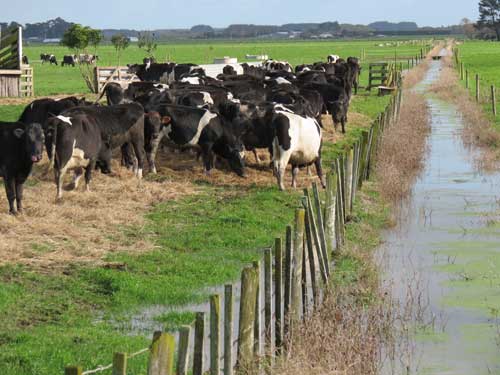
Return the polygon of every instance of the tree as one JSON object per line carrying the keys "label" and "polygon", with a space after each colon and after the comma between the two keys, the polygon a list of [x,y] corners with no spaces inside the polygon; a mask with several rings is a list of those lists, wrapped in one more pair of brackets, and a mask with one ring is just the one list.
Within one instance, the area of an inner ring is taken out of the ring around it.
{"label": "tree", "polygon": [[476,36],[476,27],[472,22],[471,20],[467,18],[463,18],[460,23],[460,25],[464,34],[467,38],[472,39]]}
{"label": "tree", "polygon": [[138,40],[138,46],[140,49],[144,49],[148,56],[147,57],[155,59],[154,58],[154,52],[157,48],[156,38],[155,34],[149,31],[145,31],[141,33],[139,33]]}
{"label": "tree", "polygon": [[[65,46],[74,52],[74,54],[79,55],[82,53],[87,53],[87,49],[90,44],[94,48],[94,54],[96,54],[98,46],[102,40],[102,34],[100,30],[93,29],[87,26],[83,26],[79,24],[74,24],[65,31],[61,40],[61,45]],[[94,68],[89,64],[78,64],[80,72],[88,88],[93,92],[97,91],[96,83],[94,79]]]}
{"label": "tree", "polygon": [[116,50],[118,57],[118,66],[120,66],[122,52],[128,47],[130,43],[130,39],[125,35],[121,33],[112,36],[111,41]]}
{"label": "tree", "polygon": [[479,3],[479,11],[480,17],[478,23],[481,26],[490,28],[494,30],[496,34],[497,40],[500,41],[500,0],[481,0]]}

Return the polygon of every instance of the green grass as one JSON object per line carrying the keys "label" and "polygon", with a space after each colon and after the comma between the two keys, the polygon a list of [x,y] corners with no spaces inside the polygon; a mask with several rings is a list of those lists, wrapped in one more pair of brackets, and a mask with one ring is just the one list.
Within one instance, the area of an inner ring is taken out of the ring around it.
{"label": "green grass", "polygon": [[[334,53],[344,57],[353,56],[360,56],[362,48],[366,51],[367,61],[394,60],[395,56],[404,61],[420,52],[421,44],[404,44],[398,47],[390,46],[379,47],[380,41],[376,40],[351,40],[347,41],[249,41],[236,42],[232,41],[200,41],[160,44],[155,54],[160,62],[167,60],[182,63],[190,63],[205,64],[212,63],[214,58],[225,56],[237,57],[240,62],[245,62],[245,54],[266,54],[272,58],[289,61],[293,65],[318,61],[325,61],[327,55]],[[61,61],[63,56],[72,53],[67,48],[55,45],[36,45],[25,47],[24,51],[30,60],[30,64],[34,67],[35,85],[35,92],[37,96],[60,94],[86,93],[88,91],[80,75],[78,68],[56,66],[40,63],[40,53],[53,53]],[[102,45],[97,52],[100,58],[98,65],[103,66],[115,66],[119,63],[114,48],[110,45]],[[124,65],[128,63],[141,63],[145,55],[144,51],[138,48],[136,44],[132,44],[129,48],[124,51],[120,64]],[[366,69],[362,77],[361,83],[365,86],[367,78],[367,65],[363,64]]]}
{"label": "green grass", "polygon": [[[460,58],[466,68],[469,72],[470,78],[470,94],[475,97],[475,75],[479,74],[480,78],[481,94],[481,101],[485,112],[488,116],[494,126],[500,131],[500,116],[494,117],[492,111],[490,88],[492,84],[497,88],[497,99],[499,94],[498,89],[500,86],[500,42],[471,41],[467,41],[459,47],[459,52]],[[465,88],[465,81],[462,82]]]}
{"label": "green grass", "polygon": [[[40,272],[25,266],[5,266],[0,268],[0,312],[7,318],[0,321],[0,375],[50,375],[62,373],[65,365],[80,364],[86,369],[109,363],[115,351],[131,352],[149,345],[149,338],[129,333],[132,317],[151,306],[161,305],[170,308],[206,301],[209,287],[235,280],[239,277],[242,266],[260,257],[259,249],[271,246],[275,237],[284,235],[285,226],[292,221],[294,211],[300,202],[299,192],[280,192],[274,187],[235,188],[231,186],[217,187],[200,183],[201,194],[159,204],[148,214],[145,228],[122,228],[130,235],[151,240],[156,246],[151,252],[143,254],[117,253],[109,255],[106,261],[122,264],[121,268],[68,264],[62,272]],[[169,51],[177,61],[205,62],[204,51],[211,51],[209,57],[222,55],[241,56],[245,53],[266,53],[296,63],[320,59],[332,51],[350,55],[374,42],[308,43],[213,43],[212,51],[196,43],[161,46],[160,51]],[[379,231],[387,224],[387,208],[382,206],[373,184],[366,184],[362,205],[358,199],[353,217],[346,230],[349,246],[357,246],[368,252],[379,243]],[[43,66],[35,64],[40,94],[80,92],[77,69]],[[336,257],[335,283],[359,283],[367,276],[366,264],[361,258],[346,254]],[[363,93],[353,98],[352,111],[366,115],[371,121],[383,110],[389,99]],[[326,168],[338,153],[359,136],[361,128],[350,125],[345,141],[335,144],[325,143],[324,155]],[[192,313],[169,312],[150,318],[169,330],[192,321]],[[16,120],[24,106],[0,106],[0,120]],[[145,373],[146,359],[142,357],[129,362],[129,373]],[[132,46],[127,52],[128,61],[138,61],[144,54]],[[27,52],[32,60],[41,51],[52,47],[28,47]],[[49,244],[45,241],[33,244],[33,251],[43,253]],[[113,55],[110,48],[108,54],[100,52],[103,64],[111,64]],[[50,52],[65,53],[60,46]]]}

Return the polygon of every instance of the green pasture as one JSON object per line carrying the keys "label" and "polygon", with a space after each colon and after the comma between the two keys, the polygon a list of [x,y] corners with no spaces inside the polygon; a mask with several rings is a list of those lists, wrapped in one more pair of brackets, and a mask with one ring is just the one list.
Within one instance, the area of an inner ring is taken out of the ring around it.
{"label": "green pasture", "polygon": [[[194,182],[202,193],[159,204],[147,214],[145,227],[123,229],[130,235],[146,239],[155,245],[151,251],[138,255],[116,252],[103,260],[125,265],[118,269],[68,263],[62,272],[41,272],[28,266],[12,265],[0,267],[0,312],[5,318],[0,321],[0,375],[61,375],[66,364],[78,364],[90,369],[110,362],[115,351],[131,352],[149,345],[149,338],[130,330],[133,319],[152,306],[160,305],[172,307],[207,301],[207,287],[218,285],[237,279],[242,266],[260,257],[258,250],[272,245],[274,237],[284,235],[285,225],[292,223],[294,211],[300,203],[300,191],[279,192],[276,186],[239,188],[214,186],[205,182]],[[275,58],[289,61],[294,64],[324,59],[329,52],[344,56],[358,55],[364,47],[370,60],[394,59],[394,47],[377,47],[378,41],[347,41],[343,42],[191,43],[160,45],[157,54],[179,62],[205,63],[218,56],[234,56],[242,60],[245,54],[265,53]],[[379,243],[379,230],[386,225],[388,214],[371,183],[366,183],[357,201],[352,220],[347,227],[348,244],[368,252]],[[25,49],[35,69],[37,95],[86,92],[77,68],[43,65],[35,61],[41,52],[55,53],[59,58],[68,51],[58,46],[32,46]],[[388,103],[388,98],[363,91],[352,100],[351,111],[366,116],[368,122],[373,121]],[[337,255],[335,283],[356,283],[366,273],[362,261],[347,255]],[[357,138],[362,129],[358,126],[348,125],[348,134],[344,141],[334,144],[325,141],[323,155],[326,170],[337,153],[351,141]],[[166,311],[153,319],[168,329],[174,329],[179,324],[189,323],[193,314]],[[0,120],[15,120],[23,109],[22,105],[0,105]],[[100,65],[115,65],[116,60],[113,48],[106,46],[99,49]],[[130,46],[122,59],[123,63],[139,62],[145,54],[135,46]],[[129,374],[144,374],[147,360],[143,357],[129,362]],[[420,46],[400,46],[399,56],[416,54]]]}
{"label": "green pasture", "polygon": [[[470,82],[469,91],[475,98],[475,75],[478,74],[480,79],[480,84],[481,102],[485,111],[498,129],[500,130],[500,116],[494,117],[492,113],[491,94],[491,85],[495,85],[497,92],[497,99],[500,94],[498,90],[500,87],[500,42],[478,41],[467,41],[459,46],[459,53],[460,59],[464,64],[464,68],[469,71]],[[465,86],[465,80],[461,83]]]}
{"label": "green pasture", "polygon": [[[237,57],[239,62],[245,62],[245,54],[266,54],[271,58],[288,61],[293,65],[322,61],[326,61],[326,56],[330,54],[336,54],[344,57],[355,56],[359,57],[364,49],[366,56],[365,63],[370,61],[399,60],[404,61],[420,53],[421,44],[403,44],[396,46],[396,41],[389,42],[385,40],[353,41],[298,41],[262,42],[204,41],[160,44],[155,53],[158,61],[174,61],[178,63],[188,63],[207,64],[212,63],[214,58],[226,56]],[[73,53],[66,48],[58,45],[38,45],[25,47],[24,51],[34,69],[35,81],[35,95],[40,96],[62,94],[84,93],[89,91],[81,78],[78,67],[60,67],[62,56]],[[103,45],[98,48],[99,66],[118,66],[118,58],[114,47],[110,45]],[[146,54],[135,44],[131,44],[123,53],[120,64],[141,63]],[[57,57],[59,65],[40,64],[40,53],[51,53]],[[361,79],[362,86],[366,84],[367,80],[366,70]]]}

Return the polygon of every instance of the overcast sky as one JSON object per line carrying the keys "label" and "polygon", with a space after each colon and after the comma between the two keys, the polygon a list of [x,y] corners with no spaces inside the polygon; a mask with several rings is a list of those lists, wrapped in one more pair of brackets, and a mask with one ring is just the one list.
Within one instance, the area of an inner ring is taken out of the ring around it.
{"label": "overcast sky", "polygon": [[367,24],[375,21],[386,20],[395,22],[404,21],[415,21],[420,26],[436,26],[456,24],[464,17],[476,20],[478,11],[478,0],[174,0],[26,0],[20,1],[0,0],[0,22],[15,20],[23,24],[45,21],[52,18],[61,17],[65,20],[98,28],[119,28],[140,29],[181,28],[190,27],[197,24],[207,24],[220,27],[235,23],[275,24],[310,22],[338,21],[342,23],[352,23]]}

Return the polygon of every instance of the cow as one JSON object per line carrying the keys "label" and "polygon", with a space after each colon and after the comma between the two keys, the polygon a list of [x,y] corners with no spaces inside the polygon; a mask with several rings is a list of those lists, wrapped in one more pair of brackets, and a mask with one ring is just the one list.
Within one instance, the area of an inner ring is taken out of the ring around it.
{"label": "cow", "polygon": [[223,73],[224,75],[228,75],[232,76],[237,75],[237,73],[233,66],[229,65],[225,65],[223,69]]}
{"label": "cow", "polygon": [[21,115],[18,121],[26,124],[37,123],[41,124],[42,128],[46,131],[46,122],[49,117],[55,116],[70,108],[78,106],[82,106],[87,104],[84,98],[80,99],[73,97],[68,97],[57,100],[48,98],[40,99],[35,100],[26,106]]}
{"label": "cow", "polygon": [[347,62],[350,68],[351,72],[351,83],[354,88],[355,95],[356,94],[357,94],[359,86],[359,78],[361,74],[361,67],[359,63],[359,59],[355,57],[348,57]]}
{"label": "cow", "polygon": [[321,162],[322,131],[320,126],[314,118],[301,116],[282,106],[275,106],[272,126],[274,131],[274,135],[272,143],[273,153],[273,168],[280,190],[285,190],[284,181],[284,175],[288,164],[291,163],[292,167],[292,187],[296,188],[299,168],[315,164],[316,170],[322,186],[326,186],[323,176]]}
{"label": "cow", "polygon": [[241,177],[245,177],[245,164],[242,155],[243,147],[238,130],[233,127],[224,117],[208,110],[175,105],[166,105],[163,120],[165,127],[165,133],[169,139],[179,146],[200,148],[206,175],[209,175],[211,170],[214,166],[214,156],[217,155],[227,160],[232,171]]}
{"label": "cow", "polygon": [[75,68],[75,64],[79,61],[77,56],[75,55],[64,55],[61,64],[61,66],[70,65]]}
{"label": "cow", "polygon": [[194,73],[199,73],[204,75],[204,70],[195,64],[184,64],[166,63],[160,64],[152,63],[150,64],[140,64],[128,65],[128,72],[131,74],[136,74],[141,81],[155,81],[170,84],[180,80],[181,78]]}
{"label": "cow", "polygon": [[51,66],[53,64],[58,65],[57,60],[57,58],[52,54],[41,54],[40,57],[43,65],[46,62],[50,63]]}
{"label": "cow", "polygon": [[270,59],[270,60],[265,61],[263,64],[263,68],[268,71],[273,72],[279,71],[292,72],[292,68],[290,64],[288,62],[284,61],[278,61]]}
{"label": "cow", "polygon": [[77,59],[77,61],[81,64],[93,64],[97,61],[99,60],[99,56],[90,54],[80,54]]}
{"label": "cow", "polygon": [[29,60],[27,56],[25,55],[23,55],[22,58],[22,63],[26,65],[29,65]]}
{"label": "cow", "polygon": [[99,107],[92,106],[71,108],[60,115],[49,119],[48,124],[49,130],[46,141],[49,150],[49,156],[54,164],[57,187],[57,199],[62,199],[62,184],[65,173],[69,170],[75,170],[75,175],[73,186],[76,190],[84,168],[86,184],[88,190],[93,168],[98,164],[104,173],[110,173],[111,151],[116,148],[126,146],[127,142],[131,144],[138,162],[136,173],[137,177],[141,180],[144,163],[144,109],[139,103],[131,103],[113,106]]}
{"label": "cow", "polygon": [[9,207],[9,212],[12,216],[23,212],[23,207],[22,203],[23,195],[23,186],[31,172],[33,164],[39,162],[42,158],[44,138],[43,130],[40,124],[25,124],[18,122],[0,122],[0,176],[4,179],[4,183]]}
{"label": "cow", "polygon": [[333,64],[337,62],[340,58],[340,56],[331,54],[327,56],[327,62],[331,64]]}

